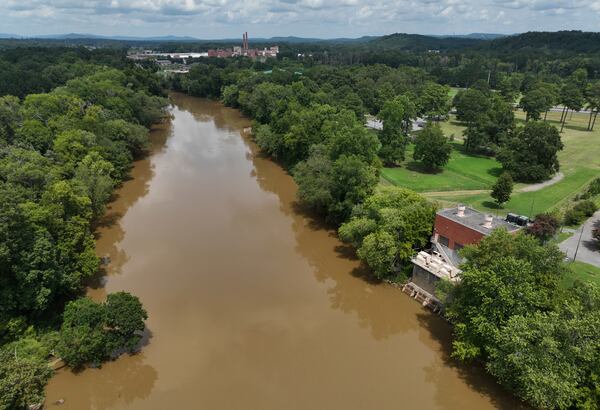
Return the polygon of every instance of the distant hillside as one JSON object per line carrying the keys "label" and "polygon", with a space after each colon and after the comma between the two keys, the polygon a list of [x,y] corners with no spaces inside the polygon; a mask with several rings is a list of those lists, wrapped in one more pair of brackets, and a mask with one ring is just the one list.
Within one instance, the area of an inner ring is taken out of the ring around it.
{"label": "distant hillside", "polygon": [[529,32],[518,35],[510,36],[491,41],[488,45],[491,50],[508,52],[533,50],[540,51],[557,52],[557,51],[581,53],[596,53],[600,52],[600,33],[596,32],[568,31],[561,31],[557,32]]}
{"label": "distant hillside", "polygon": [[489,40],[506,37],[507,35],[506,34],[486,33],[469,33],[471,34],[457,35],[437,35],[433,37],[446,38],[466,38],[470,39]]}
{"label": "distant hillside", "polygon": [[196,38],[187,36],[161,36],[147,37],[125,36],[107,36],[83,33],[69,33],[67,34],[43,35],[28,37],[34,39],[68,40],[83,40],[87,39],[94,40],[107,40],[130,41],[175,41],[179,42],[188,41],[199,41]]}
{"label": "distant hillside", "polygon": [[320,43],[364,43],[372,40],[378,38],[377,36],[365,36],[357,38],[334,38],[330,39],[314,38],[306,38],[300,37],[289,36],[285,37],[274,37],[266,39],[251,39],[249,40],[259,42],[266,41],[282,43],[297,44]]}
{"label": "distant hillside", "polygon": [[474,46],[479,45],[485,40],[461,37],[436,37],[401,33],[397,33],[373,39],[367,44],[375,49],[392,50],[422,51],[433,50],[443,50],[462,49]]}

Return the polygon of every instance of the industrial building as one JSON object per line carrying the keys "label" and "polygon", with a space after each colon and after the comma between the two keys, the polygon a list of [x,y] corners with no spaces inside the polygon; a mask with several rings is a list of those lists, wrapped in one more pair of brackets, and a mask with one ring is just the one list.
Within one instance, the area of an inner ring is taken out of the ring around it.
{"label": "industrial building", "polygon": [[276,58],[280,50],[278,46],[271,46],[271,47],[262,49],[250,48],[248,32],[243,33],[242,46],[236,46],[230,49],[215,49],[208,50],[208,56],[211,57],[225,58],[243,56],[255,59],[256,58]]}

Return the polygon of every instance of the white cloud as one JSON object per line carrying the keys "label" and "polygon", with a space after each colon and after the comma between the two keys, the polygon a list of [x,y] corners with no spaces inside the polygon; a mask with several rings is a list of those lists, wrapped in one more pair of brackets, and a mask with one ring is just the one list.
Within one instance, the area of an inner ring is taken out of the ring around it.
{"label": "white cloud", "polygon": [[331,37],[340,35],[351,36],[397,32],[413,32],[439,34],[479,32],[517,32],[531,30],[583,29],[594,30],[599,26],[600,0],[0,0],[0,31],[15,31],[19,34],[41,34],[39,30],[50,32],[79,31],[118,34],[184,34],[208,38],[222,37],[250,29],[258,35],[298,35]]}

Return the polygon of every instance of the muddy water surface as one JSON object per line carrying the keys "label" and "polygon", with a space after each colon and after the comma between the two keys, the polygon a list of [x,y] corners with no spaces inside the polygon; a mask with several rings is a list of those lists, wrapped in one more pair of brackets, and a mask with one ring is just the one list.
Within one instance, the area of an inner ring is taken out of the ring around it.
{"label": "muddy water surface", "polygon": [[[294,201],[296,188],[291,178],[281,168],[259,155],[242,130],[250,124],[238,112],[217,103],[174,94],[171,122],[152,131],[153,154],[136,165],[131,180],[125,183],[108,212],[106,224],[98,231],[97,254],[110,257],[105,283],[89,293],[100,300],[109,292],[126,290],[139,296],[149,313],[147,345],[137,354],[76,374],[64,369],[47,386],[48,408],[81,409],[483,409],[515,407],[486,376],[477,370],[458,368],[448,359],[449,327],[394,288],[365,282],[357,262],[333,234],[296,211]],[[62,398],[66,401],[60,407],[52,403]]]}

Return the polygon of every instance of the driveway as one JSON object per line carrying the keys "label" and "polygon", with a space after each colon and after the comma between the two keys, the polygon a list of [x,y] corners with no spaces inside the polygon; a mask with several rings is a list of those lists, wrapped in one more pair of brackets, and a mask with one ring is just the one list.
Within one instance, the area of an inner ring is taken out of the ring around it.
{"label": "driveway", "polygon": [[[576,260],[600,267],[600,249],[598,246],[598,242],[593,239],[591,233],[594,228],[600,228],[600,211],[597,211],[591,218],[587,220],[585,224],[576,231],[573,236],[562,242],[559,246],[562,251],[566,253],[568,258],[572,260],[575,253],[580,236],[581,236],[581,241],[577,255]],[[583,234],[581,234],[582,230],[583,228]]]}

